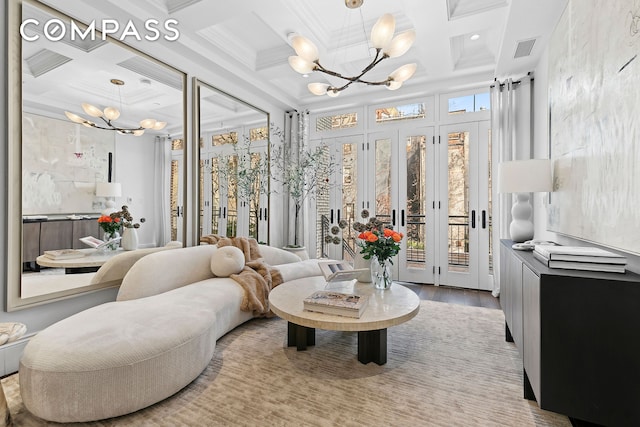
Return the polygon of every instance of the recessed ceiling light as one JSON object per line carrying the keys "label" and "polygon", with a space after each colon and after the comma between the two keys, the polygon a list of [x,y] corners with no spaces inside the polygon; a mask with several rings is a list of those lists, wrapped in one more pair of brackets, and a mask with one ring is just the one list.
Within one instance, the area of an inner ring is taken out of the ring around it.
{"label": "recessed ceiling light", "polygon": [[478,34],[474,34],[470,36],[470,40],[474,41],[479,39],[480,37],[480,35]]}

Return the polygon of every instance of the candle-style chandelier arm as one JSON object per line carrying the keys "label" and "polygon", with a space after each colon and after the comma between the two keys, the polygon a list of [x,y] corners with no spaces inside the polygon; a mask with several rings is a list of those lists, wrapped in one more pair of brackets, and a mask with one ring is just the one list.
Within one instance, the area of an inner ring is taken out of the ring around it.
{"label": "candle-style chandelier arm", "polygon": [[380,55],[382,49],[376,49],[376,55],[370,64],[362,70],[360,74],[356,76],[344,76],[339,73],[326,68],[319,63],[319,60],[314,62],[316,66],[314,70],[349,81],[348,83],[341,87],[335,89],[339,90],[343,90],[351,84],[355,82],[363,83],[369,85],[385,85],[389,82],[389,78],[381,81],[371,81],[363,80],[362,77],[380,62],[389,56],[384,55]]}
{"label": "candle-style chandelier arm", "polygon": [[[374,81],[363,79],[364,75],[385,59],[401,56],[408,51],[415,39],[416,35],[414,30],[404,31],[394,37],[395,25],[395,20],[391,14],[383,14],[373,27],[371,33],[371,43],[375,51],[375,56],[367,66],[356,76],[345,76],[338,72],[329,69],[320,64],[319,52],[315,44],[305,37],[294,34],[290,36],[292,45],[298,56],[290,56],[288,62],[293,69],[306,77],[311,72],[316,71],[348,81],[342,86],[336,87],[326,83],[315,82],[308,84],[309,91],[316,95],[326,95],[334,97],[355,82],[373,86],[384,86],[390,90],[395,90],[401,87],[404,82],[413,76],[418,65],[414,63],[405,65],[395,70],[384,80]],[[360,6],[363,2],[356,2]]]}
{"label": "candle-style chandelier arm", "polygon": [[[168,123],[152,119],[145,119],[139,122],[139,127],[134,128],[128,127],[121,127],[116,125],[112,122],[120,117],[120,111],[114,107],[107,107],[103,110],[87,103],[82,103],[82,108],[86,114],[92,117],[102,119],[106,126],[99,126],[94,122],[76,114],[66,111],[65,112],[66,117],[73,122],[92,128],[104,130],[112,130],[124,135],[142,136],[147,129],[162,130]],[[120,86],[125,85],[124,81],[117,79],[111,79],[110,82],[115,85]]]}

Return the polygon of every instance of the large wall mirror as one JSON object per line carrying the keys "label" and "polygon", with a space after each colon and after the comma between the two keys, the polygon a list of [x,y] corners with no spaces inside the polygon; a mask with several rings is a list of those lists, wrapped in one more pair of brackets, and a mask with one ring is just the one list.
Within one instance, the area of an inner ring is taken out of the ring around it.
{"label": "large wall mirror", "polygon": [[[143,217],[147,220],[138,231],[141,247],[162,246],[172,240],[184,241],[186,226],[182,221],[186,197],[184,161],[187,147],[184,138],[186,126],[186,74],[114,39],[102,40],[98,31],[94,40],[69,37],[71,18],[34,0],[22,0],[9,2],[8,32],[9,50],[8,162],[9,186],[8,248],[15,248],[8,252],[7,311],[28,307],[118,284],[95,281],[95,273],[70,274],[71,269],[42,267],[36,260],[45,250],[89,248],[78,239],[90,235],[102,238],[97,219],[111,201],[118,207],[127,204],[136,220]],[[45,36],[44,25],[55,18],[66,26],[66,36],[56,42]],[[115,107],[121,115],[106,120],[89,115],[82,103],[90,104],[103,111],[107,107]],[[119,194],[105,195],[95,190],[108,182],[119,185]],[[126,130],[140,127],[140,121],[153,118],[157,124],[136,132]],[[75,116],[90,120],[104,128],[109,128],[108,121],[118,129],[100,129],[83,124]],[[20,36],[20,24],[32,19],[23,29],[30,41]]]}
{"label": "large wall mirror", "polygon": [[206,83],[194,78],[194,130],[195,140],[200,142],[196,156],[198,160],[198,173],[199,203],[198,228],[199,236],[213,235],[253,237],[260,243],[269,243],[269,128],[270,118],[267,112],[234,97]]}

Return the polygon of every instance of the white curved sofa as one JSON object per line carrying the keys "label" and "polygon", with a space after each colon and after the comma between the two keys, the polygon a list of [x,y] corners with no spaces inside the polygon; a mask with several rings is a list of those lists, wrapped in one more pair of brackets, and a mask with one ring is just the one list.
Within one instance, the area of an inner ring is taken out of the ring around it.
{"label": "white curved sofa", "polygon": [[[198,376],[211,360],[217,338],[253,317],[252,312],[240,311],[243,289],[231,278],[213,277],[210,267],[211,256],[215,256],[216,246],[198,246],[149,254],[134,264],[124,278],[116,301],[91,308],[54,324],[36,335],[26,347],[20,363],[19,375],[22,398],[27,410],[42,419],[59,422],[84,422],[124,415],[148,406],[174,394]],[[284,281],[321,274],[316,260],[301,261],[297,256],[280,249],[260,245],[260,252],[267,263],[278,267]]]}

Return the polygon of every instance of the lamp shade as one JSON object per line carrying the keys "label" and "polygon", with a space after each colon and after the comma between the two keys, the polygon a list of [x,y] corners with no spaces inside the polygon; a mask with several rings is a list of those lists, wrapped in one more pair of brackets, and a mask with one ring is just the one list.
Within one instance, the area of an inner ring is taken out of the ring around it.
{"label": "lamp shade", "polygon": [[415,72],[417,68],[416,62],[411,64],[407,64],[400,67],[392,72],[389,76],[391,80],[399,82],[403,82],[407,80],[412,77]]}
{"label": "lamp shade", "polygon": [[416,34],[414,30],[409,30],[399,34],[391,40],[390,44],[385,48],[383,52],[388,56],[392,58],[400,56],[407,52],[410,48],[415,40]]}
{"label": "lamp shade", "polygon": [[121,197],[122,192],[120,183],[108,182],[96,182],[96,197]]}
{"label": "lamp shade", "polygon": [[299,35],[294,35],[291,40],[292,46],[299,57],[309,62],[313,62],[319,60],[319,53],[317,48],[313,42],[308,39],[304,37]]}
{"label": "lamp shade", "polygon": [[551,192],[553,189],[552,178],[551,159],[531,159],[529,160],[520,160],[504,162],[500,163],[498,169],[498,193],[518,193],[541,192]]}
{"label": "lamp shade", "polygon": [[387,13],[381,16],[373,27],[371,33],[371,38],[372,46],[377,49],[384,49],[392,40],[395,29],[395,19],[392,15]]}

